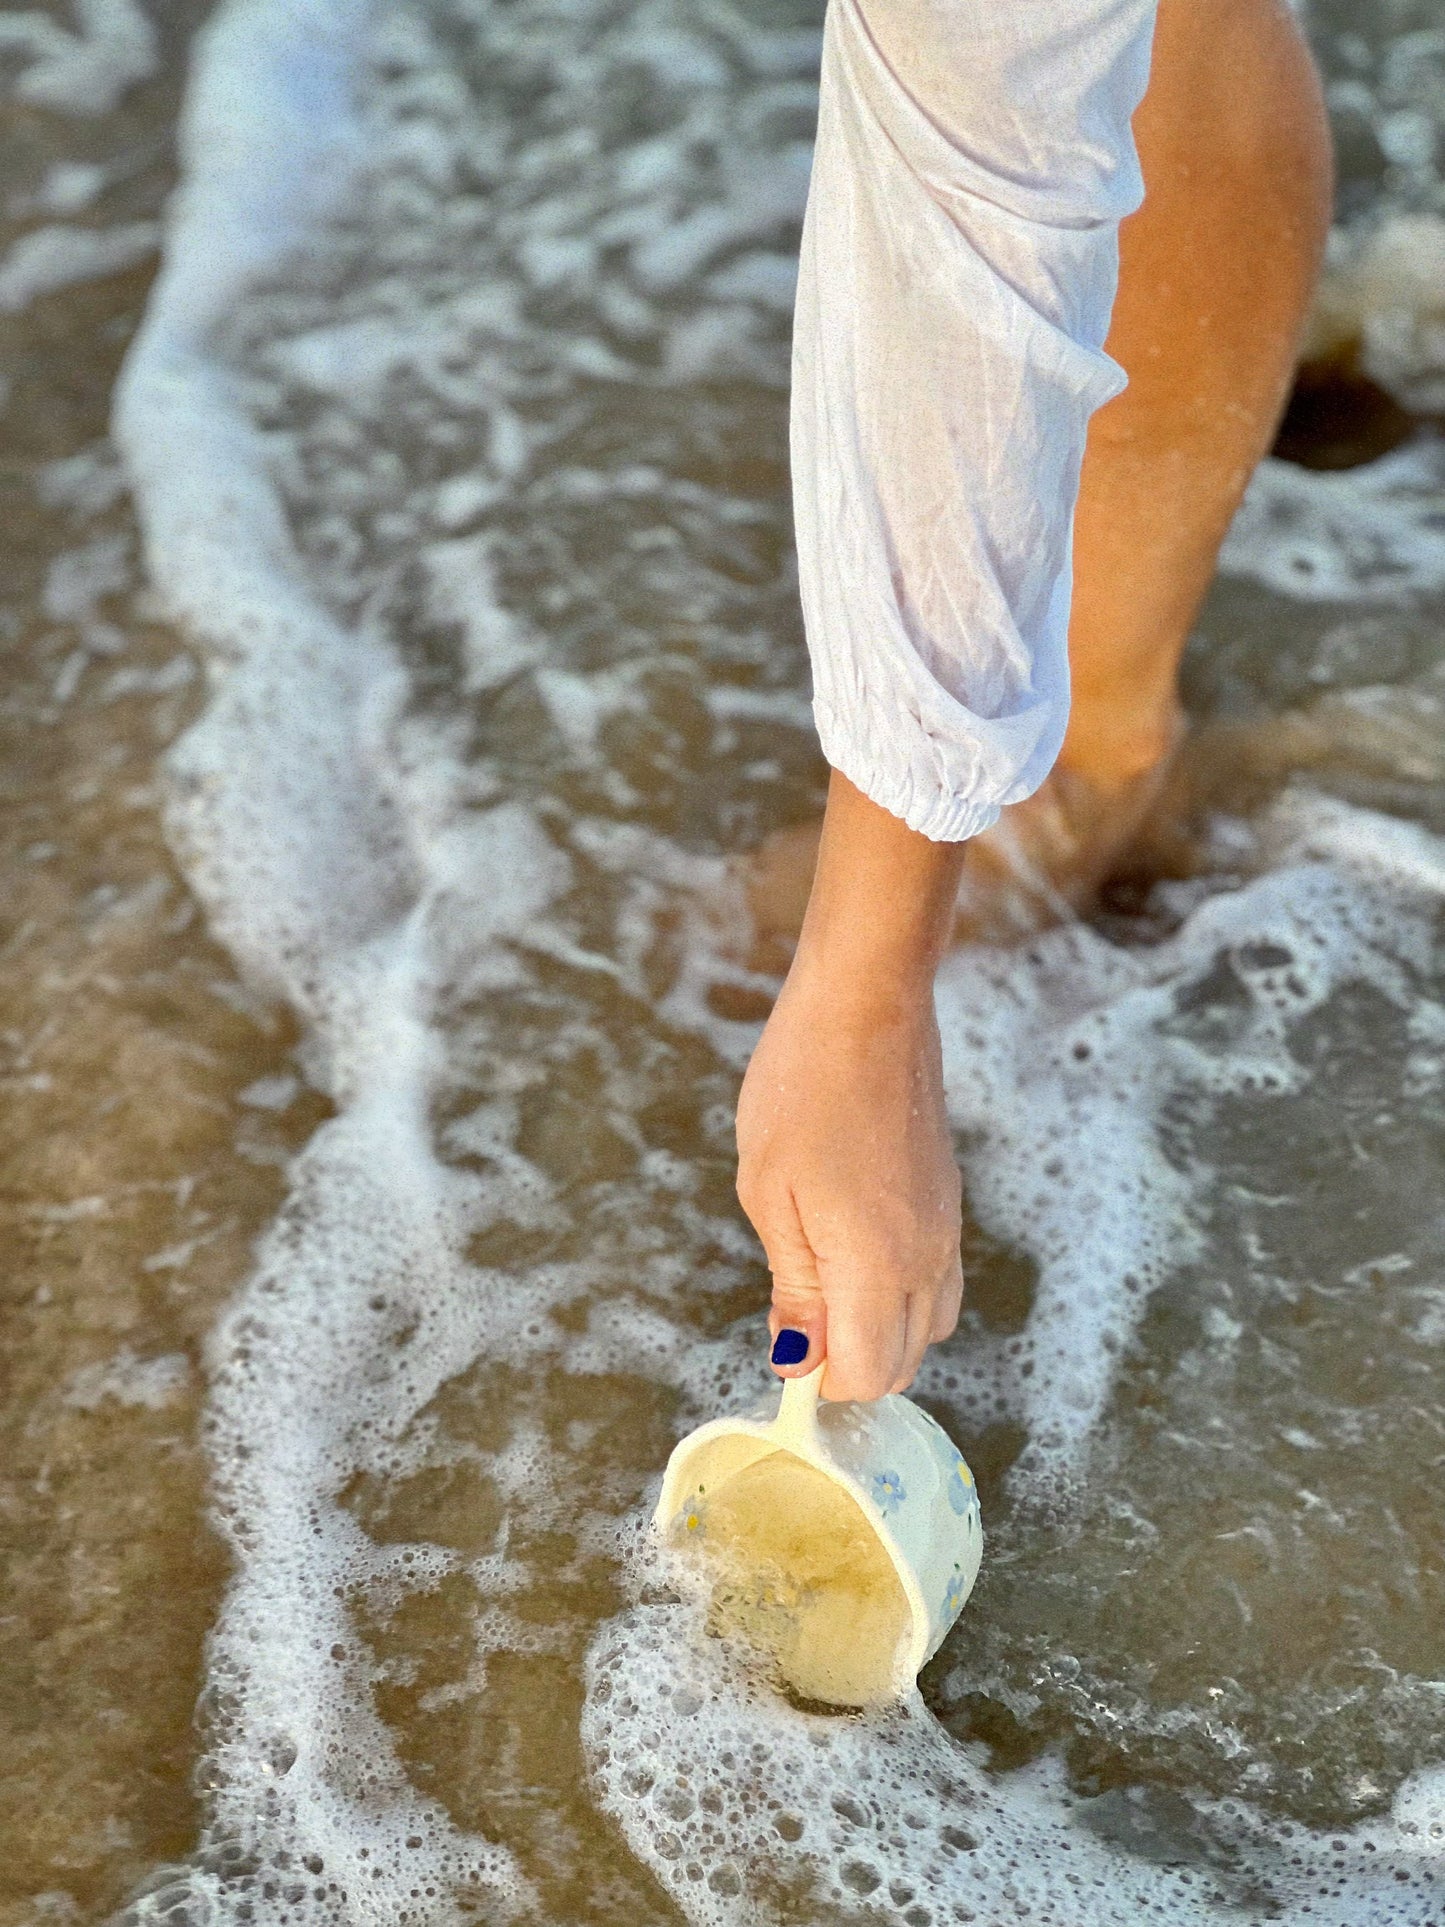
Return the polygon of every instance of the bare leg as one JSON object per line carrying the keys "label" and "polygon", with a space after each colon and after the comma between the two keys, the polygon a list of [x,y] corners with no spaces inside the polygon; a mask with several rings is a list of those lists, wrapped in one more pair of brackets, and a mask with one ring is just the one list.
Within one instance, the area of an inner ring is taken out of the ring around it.
{"label": "bare leg", "polygon": [[1267,451],[1283,407],[1328,225],[1332,182],[1328,135],[1315,69],[1281,0],[1161,0],[1152,81],[1135,123],[1148,198],[1121,232],[1121,276],[1108,347],[1129,375],[1129,387],[1091,422],[1076,521],[1074,605],[1069,638],[1075,702],[1060,766],[1106,789],[1153,767],[1172,744],[1177,718],[1176,676],[1187,634],[1213,573],[1217,552],[1253,469]]}
{"label": "bare leg", "polygon": [[[1076,520],[1074,602],[1069,637],[1075,702],[1060,762],[1043,790],[970,848],[962,913],[965,927],[987,932],[1042,918],[1087,899],[1134,836],[1157,793],[1163,766],[1182,729],[1176,679],[1188,631],[1214,571],[1218,549],[1252,471],[1270,444],[1287,391],[1329,220],[1331,177],[1328,131],[1313,63],[1283,0],[1161,0],[1150,85],[1135,122],[1147,200],[1122,229],[1120,286],[1107,347],[1129,375],[1129,387],[1091,422]],[[818,827],[808,824],[773,840],[750,861],[747,888],[762,951],[783,960],[801,925],[816,856]]]}

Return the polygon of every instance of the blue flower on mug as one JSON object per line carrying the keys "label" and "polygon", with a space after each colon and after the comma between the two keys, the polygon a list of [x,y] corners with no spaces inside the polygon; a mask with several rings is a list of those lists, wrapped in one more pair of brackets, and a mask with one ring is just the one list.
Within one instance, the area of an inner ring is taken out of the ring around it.
{"label": "blue flower on mug", "polygon": [[906,1490],[899,1474],[893,1471],[882,1471],[873,1476],[873,1495],[881,1513],[888,1517],[906,1501]]}
{"label": "blue flower on mug", "polygon": [[685,1533],[693,1537],[700,1537],[705,1535],[705,1503],[700,1489],[687,1500],[678,1516],[680,1522]]}
{"label": "blue flower on mug", "polygon": [[967,1592],[967,1585],[961,1568],[955,1565],[943,1599],[942,1615],[945,1620],[950,1621],[960,1612]]}
{"label": "blue flower on mug", "polygon": [[949,1478],[947,1488],[948,1497],[951,1508],[956,1515],[962,1517],[971,1507],[977,1505],[977,1497],[971,1472],[964,1460],[960,1456]]}

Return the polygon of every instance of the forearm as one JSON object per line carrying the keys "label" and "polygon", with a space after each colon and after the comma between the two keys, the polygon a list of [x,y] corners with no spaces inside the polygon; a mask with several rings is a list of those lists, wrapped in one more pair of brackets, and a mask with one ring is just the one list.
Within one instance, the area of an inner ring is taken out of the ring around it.
{"label": "forearm", "polygon": [[763,1242],[773,1276],[772,1330],[793,1334],[774,1367],[787,1375],[826,1361],[825,1396],[872,1398],[910,1383],[928,1343],[952,1331],[960,1302],[959,1183],[943,1099],[941,1055],[932,999],[932,980],[951,933],[963,846],[937,843],[912,830],[834,773],[815,882],[797,954],[744,1082],[738,1108],[739,1195]]}
{"label": "forearm", "polygon": [[930,998],[936,969],[950,939],[966,844],[935,842],[908,827],[835,771],[832,775],[814,883],[790,981],[825,993],[842,1019],[853,1009],[872,1017],[893,1010],[905,1012]]}

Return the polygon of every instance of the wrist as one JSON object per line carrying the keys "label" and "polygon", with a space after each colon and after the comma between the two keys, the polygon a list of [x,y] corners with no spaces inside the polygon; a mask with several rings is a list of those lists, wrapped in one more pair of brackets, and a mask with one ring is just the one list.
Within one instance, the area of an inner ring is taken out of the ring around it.
{"label": "wrist", "polygon": [[826,1006],[831,1021],[846,1021],[851,1017],[874,1026],[905,1024],[932,1014],[934,980],[941,953],[927,941],[899,941],[891,932],[881,941],[858,939],[834,942],[826,934],[806,935],[800,941],[788,974],[784,995]]}

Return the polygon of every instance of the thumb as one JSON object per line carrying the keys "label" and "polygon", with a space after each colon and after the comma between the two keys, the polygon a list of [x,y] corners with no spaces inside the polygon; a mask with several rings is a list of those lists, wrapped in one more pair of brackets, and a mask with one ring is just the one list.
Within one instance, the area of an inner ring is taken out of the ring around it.
{"label": "thumb", "polygon": [[772,1367],[779,1377],[790,1378],[808,1374],[822,1362],[826,1348],[826,1306],[819,1282],[816,1258],[807,1239],[791,1197],[786,1209],[770,1227],[765,1247],[772,1276],[772,1297],[769,1319]]}

